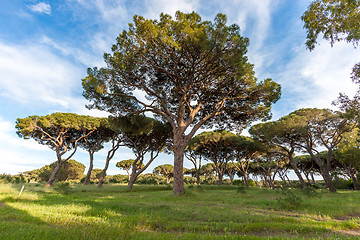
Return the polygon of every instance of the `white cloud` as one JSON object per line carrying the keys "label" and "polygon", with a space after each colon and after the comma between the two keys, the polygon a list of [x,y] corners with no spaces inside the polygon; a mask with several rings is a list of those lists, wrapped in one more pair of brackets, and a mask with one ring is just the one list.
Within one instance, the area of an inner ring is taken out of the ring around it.
{"label": "white cloud", "polygon": [[0,116],[0,167],[0,173],[5,173],[16,174],[20,172],[31,170],[53,162],[55,158],[54,152],[47,147],[43,145],[38,144],[33,140],[26,140],[19,138],[16,134],[15,124],[4,120]]}
{"label": "white cloud", "polygon": [[283,91],[292,96],[293,103],[296,104],[295,108],[309,107],[326,108],[335,108],[331,104],[337,97],[339,92],[343,92],[352,97],[358,87],[350,81],[350,73],[353,66],[356,62],[360,61],[359,54],[359,50],[355,50],[350,44],[344,43],[338,43],[331,49],[329,43],[323,40],[319,46],[312,52],[306,51],[303,46],[299,46],[299,49],[295,49],[297,55],[285,65],[281,75],[279,81],[283,87]]}
{"label": "white cloud", "polygon": [[63,107],[67,107],[71,101],[73,87],[79,84],[81,74],[84,70],[74,66],[69,62],[56,55],[47,47],[32,43],[25,45],[6,45],[0,41],[0,71],[3,75],[0,79],[0,95],[16,102],[24,104],[59,105]]}
{"label": "white cloud", "polygon": [[49,4],[42,2],[40,2],[40,3],[32,5],[28,5],[28,7],[31,11],[40,13],[44,13],[50,15],[51,13],[51,6]]}
{"label": "white cloud", "polygon": [[188,13],[196,10],[199,6],[199,1],[197,0],[174,0],[170,1],[166,0],[158,0],[154,1],[148,0],[144,2],[147,10],[143,17],[148,18],[155,19],[159,18],[160,13],[163,13],[168,14],[172,16],[175,16],[176,11],[180,11]]}
{"label": "white cloud", "polygon": [[73,14],[76,19],[80,19],[85,18],[85,21],[96,22],[102,29],[99,31],[92,33],[92,35],[89,39],[88,45],[94,53],[101,57],[104,52],[109,52],[112,44],[113,44],[116,37],[122,30],[122,29],[126,28],[132,16],[128,15],[128,10],[126,7],[126,1],[102,0],[67,0],[67,5],[71,10]]}
{"label": "white cloud", "polygon": [[[42,36],[39,42],[41,44],[43,44],[49,46],[53,49],[59,51],[60,51],[61,55],[64,56],[69,57],[77,61],[86,66],[104,66],[105,64],[101,55],[97,56],[91,55],[90,49],[82,50],[78,48],[67,45],[66,43],[54,41],[54,40],[46,36]],[[93,47],[95,48],[93,49],[104,49],[99,47],[99,45],[95,45],[100,48]]]}

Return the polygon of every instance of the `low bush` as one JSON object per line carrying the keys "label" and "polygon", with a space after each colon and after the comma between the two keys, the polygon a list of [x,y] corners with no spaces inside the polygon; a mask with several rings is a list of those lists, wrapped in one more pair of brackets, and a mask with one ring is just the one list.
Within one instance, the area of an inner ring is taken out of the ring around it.
{"label": "low bush", "polygon": [[55,184],[54,189],[56,191],[59,193],[67,195],[69,194],[72,188],[71,187],[69,182],[59,182]]}
{"label": "low bush", "polygon": [[306,187],[308,188],[302,189],[304,195],[309,198],[320,197],[322,196],[317,192],[315,188],[311,187]]}
{"label": "low bush", "polygon": [[287,189],[283,189],[282,188],[281,193],[283,196],[276,199],[280,207],[280,208],[289,209],[295,209],[299,208],[302,202],[302,198],[298,195],[296,194],[294,190]]}
{"label": "low bush", "polygon": [[245,194],[246,192],[245,187],[243,186],[238,186],[236,192],[237,190],[237,193]]}
{"label": "low bush", "polygon": [[338,189],[352,189],[354,188],[353,183],[351,180],[347,180],[342,178],[338,178],[338,177],[334,179],[333,178],[333,183],[335,188]]}

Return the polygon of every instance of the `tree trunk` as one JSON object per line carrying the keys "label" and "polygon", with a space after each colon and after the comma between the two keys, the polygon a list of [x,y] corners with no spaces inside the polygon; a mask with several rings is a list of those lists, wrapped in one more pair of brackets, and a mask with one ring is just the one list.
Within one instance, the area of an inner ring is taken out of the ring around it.
{"label": "tree trunk", "polygon": [[245,183],[247,187],[249,187],[249,183],[247,171],[246,170],[243,174],[243,178]]}
{"label": "tree trunk", "polygon": [[353,182],[354,188],[354,190],[360,190],[360,186],[359,183],[358,183],[354,172],[351,172],[351,178]]}
{"label": "tree trunk", "polygon": [[62,165],[65,162],[61,161],[60,162],[58,161],[56,166],[53,171],[49,179],[45,185],[45,187],[50,187],[52,186],[54,181],[55,181],[57,175],[60,170]]}
{"label": "tree trunk", "polygon": [[303,178],[302,177],[302,176],[298,169],[296,169],[298,168],[294,169],[294,171],[296,174],[299,180],[302,187],[303,188],[305,188],[303,189],[307,188],[307,186]]}
{"label": "tree trunk", "polygon": [[331,165],[332,160],[333,162],[334,155],[333,157],[333,152],[332,148],[328,148],[327,160],[326,165],[326,169],[329,173],[330,172],[332,171]]}
{"label": "tree trunk", "polygon": [[197,185],[200,185],[200,178],[199,169],[196,169],[196,181]]}
{"label": "tree trunk", "polygon": [[230,174],[229,176],[231,183],[232,186],[233,184],[234,174]]}
{"label": "tree trunk", "polygon": [[131,189],[132,189],[135,182],[136,182],[137,176],[141,173],[137,173],[135,169],[135,172],[133,171],[129,179],[128,183],[128,187],[126,188]]}
{"label": "tree trunk", "polygon": [[311,175],[313,185],[316,186],[316,182],[314,176],[312,172],[310,172],[310,177]]}
{"label": "tree trunk", "polygon": [[291,181],[287,175],[285,175],[285,179],[286,178],[288,183],[289,183],[290,185]]}
{"label": "tree trunk", "polygon": [[108,168],[110,160],[111,159],[107,158],[106,161],[105,167],[104,168],[99,179],[98,187],[101,187],[103,185],[106,174],[106,172]]}
{"label": "tree trunk", "polygon": [[217,185],[222,185],[223,179],[223,174],[219,172],[218,175],[218,180]]}
{"label": "tree trunk", "polygon": [[330,192],[336,192],[336,190],[333,184],[333,182],[329,173],[326,169],[322,168],[324,169],[321,169],[322,175],[328,187]]}
{"label": "tree trunk", "polygon": [[178,134],[178,136],[174,135],[174,177],[173,188],[173,192],[175,195],[184,193],[183,171],[183,165],[184,155],[186,144],[184,144],[182,139],[182,135]]}
{"label": "tree trunk", "polygon": [[83,183],[83,186],[89,185],[88,184],[90,181],[91,174],[93,167],[93,153],[90,153],[89,151],[90,159],[90,163],[89,168],[87,174]]}
{"label": "tree trunk", "polygon": [[336,190],[333,184],[333,182],[330,175],[329,171],[327,171],[327,169],[322,162],[322,160],[318,158],[316,158],[312,153],[310,154],[312,158],[319,167],[320,169],[321,175],[322,175],[325,182],[326,182],[327,186],[328,187],[330,192],[336,192]]}
{"label": "tree trunk", "polygon": [[106,172],[108,168],[110,160],[114,157],[114,155],[120,146],[121,140],[122,139],[114,138],[112,140],[112,147],[108,152],[106,159],[105,167],[104,168],[99,179],[98,187],[101,187],[103,185],[106,174]]}
{"label": "tree trunk", "polygon": [[311,184],[311,182],[309,178],[309,173],[307,172],[303,172],[306,178],[308,183]]}
{"label": "tree trunk", "polygon": [[303,189],[305,189],[307,186],[301,174],[296,165],[296,163],[292,155],[293,153],[293,151],[290,151],[288,155],[288,157],[290,161],[290,163],[294,171],[298,178]]}

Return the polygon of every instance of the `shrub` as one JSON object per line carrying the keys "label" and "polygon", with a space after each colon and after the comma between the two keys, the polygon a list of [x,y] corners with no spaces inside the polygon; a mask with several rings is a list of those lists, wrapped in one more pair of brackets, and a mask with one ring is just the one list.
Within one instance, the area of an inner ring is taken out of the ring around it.
{"label": "shrub", "polygon": [[128,181],[128,176],[126,175],[118,174],[116,175],[106,176],[105,180],[111,183],[127,183]]}
{"label": "shrub", "polygon": [[139,175],[137,179],[136,183],[141,184],[152,184],[156,185],[161,184],[166,184],[166,178],[160,175],[150,173],[146,173],[148,174]]}
{"label": "shrub", "polygon": [[305,196],[307,196],[309,198],[317,197],[321,197],[321,195],[317,192],[315,188],[311,187],[306,187],[308,188],[302,189],[302,190]]}
{"label": "shrub", "polygon": [[237,193],[245,194],[246,192],[245,187],[241,185],[242,186],[238,186],[237,189]]}
{"label": "shrub", "polygon": [[27,182],[27,181],[22,174],[16,175],[5,174],[1,174],[0,177],[0,182],[9,183],[22,183]]}
{"label": "shrub", "polygon": [[59,193],[67,195],[71,190],[72,189],[69,183],[70,182],[60,182],[58,183],[54,186],[54,190],[58,192]]}
{"label": "shrub", "polygon": [[254,187],[256,185],[254,180],[250,179],[248,181],[250,187]]}
{"label": "shrub", "polygon": [[287,189],[283,189],[282,191],[281,189],[281,194],[284,196],[276,199],[281,208],[290,209],[295,209],[301,206],[302,200],[300,196],[296,195],[294,191]]}
{"label": "shrub", "polygon": [[334,187],[337,189],[352,189],[354,188],[353,183],[351,180],[347,180],[342,178],[336,177],[333,181]]}
{"label": "shrub", "polygon": [[195,184],[196,183],[196,179],[193,177],[188,176],[184,176],[184,183],[187,184]]}
{"label": "shrub", "polygon": [[237,180],[233,180],[233,185],[239,186],[237,185],[243,185],[243,181],[241,180],[235,179]]}

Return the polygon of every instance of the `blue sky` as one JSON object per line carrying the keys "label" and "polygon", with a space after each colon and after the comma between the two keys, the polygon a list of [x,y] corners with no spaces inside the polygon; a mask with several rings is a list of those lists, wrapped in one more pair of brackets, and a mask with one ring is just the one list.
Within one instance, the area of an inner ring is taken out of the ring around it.
{"label": "blue sky", "polygon": [[[85,108],[86,101],[82,96],[81,78],[85,78],[87,67],[104,66],[103,54],[110,51],[111,46],[120,32],[127,29],[135,14],[154,19],[162,12],[172,15],[178,10],[186,12],[196,11],[205,20],[213,20],[216,14],[220,12],[227,15],[229,24],[235,23],[239,25],[243,35],[250,39],[248,58],[255,66],[256,75],[259,79],[270,78],[282,85],[282,97],[273,107],[273,120],[302,107],[334,108],[331,103],[341,91],[353,96],[357,87],[350,80],[351,67],[360,59],[359,49],[354,49],[351,44],[337,43],[332,49],[328,42],[322,40],[312,53],[305,48],[306,33],[300,18],[310,2],[309,0],[146,0],[80,0],[26,1],[14,0],[3,1],[0,13],[0,173],[16,173],[42,167],[55,161],[55,152],[30,140],[21,139],[16,135],[15,124],[16,119],[34,115],[46,115],[55,112],[69,112],[97,116],[106,116],[106,114],[95,110],[90,111]],[[129,149],[120,149],[110,165],[109,174],[125,173],[115,167],[115,162],[134,157]],[[148,172],[158,165],[172,162],[172,155],[164,155],[151,165]],[[103,168],[106,151],[100,151],[95,157],[95,168]],[[88,154],[80,149],[73,158],[88,166]],[[192,168],[190,162],[185,162],[185,167]]]}

